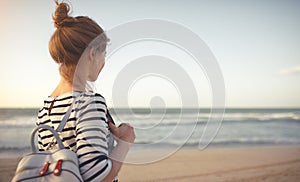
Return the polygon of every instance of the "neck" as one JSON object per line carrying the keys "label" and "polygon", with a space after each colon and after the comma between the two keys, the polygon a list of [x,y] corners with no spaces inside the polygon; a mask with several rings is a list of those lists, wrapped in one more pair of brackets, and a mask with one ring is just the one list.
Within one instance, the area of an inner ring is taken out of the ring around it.
{"label": "neck", "polygon": [[59,83],[55,89],[52,93],[51,96],[58,96],[68,92],[70,92],[74,90],[79,91],[84,91],[84,88],[79,88],[77,85],[77,87],[64,78],[62,76],[61,79]]}

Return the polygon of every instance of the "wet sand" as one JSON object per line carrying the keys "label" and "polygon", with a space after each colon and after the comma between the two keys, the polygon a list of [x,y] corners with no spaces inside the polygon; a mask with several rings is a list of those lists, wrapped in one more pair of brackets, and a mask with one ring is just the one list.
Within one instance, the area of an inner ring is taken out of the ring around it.
{"label": "wet sand", "polygon": [[[287,181],[292,182],[300,181],[300,147],[265,147],[263,148],[236,148],[196,150],[188,149],[181,150],[167,158],[154,163],[134,165],[135,164],[124,164],[118,177],[121,182],[146,181],[254,181],[262,181],[266,182],[281,181]],[[19,156],[0,156],[0,182],[6,182],[11,180],[15,171],[17,163],[20,158]],[[142,154],[145,158],[151,152]]]}

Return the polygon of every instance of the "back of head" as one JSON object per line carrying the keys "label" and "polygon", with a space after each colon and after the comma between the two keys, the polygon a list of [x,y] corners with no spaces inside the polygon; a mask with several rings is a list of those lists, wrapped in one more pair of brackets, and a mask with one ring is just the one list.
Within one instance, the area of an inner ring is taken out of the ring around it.
{"label": "back of head", "polygon": [[55,62],[60,64],[60,74],[66,79],[71,82],[78,62],[83,52],[94,39],[101,34],[105,34],[104,33],[103,29],[94,21],[88,17],[82,16],[73,17],[69,15],[70,11],[70,7],[66,2],[58,3],[56,0],[56,9],[53,18],[56,29],[49,42],[49,51],[51,55]]}

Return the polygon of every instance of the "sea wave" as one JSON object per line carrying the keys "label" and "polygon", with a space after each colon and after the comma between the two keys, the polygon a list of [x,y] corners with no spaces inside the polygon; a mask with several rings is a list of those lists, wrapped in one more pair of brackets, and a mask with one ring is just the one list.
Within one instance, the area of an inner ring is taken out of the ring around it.
{"label": "sea wave", "polygon": [[[265,139],[232,139],[228,140],[214,140],[209,143],[209,146],[248,146],[267,145],[299,145],[300,141],[294,140],[287,141],[287,140],[266,139]],[[184,143],[172,142],[160,142],[156,143],[152,141],[139,141],[134,143],[140,148],[144,146],[145,147],[171,147],[169,146],[176,147],[180,147],[178,146],[187,147],[198,147],[199,145],[199,141],[188,141]]]}
{"label": "sea wave", "polygon": [[3,153],[7,154],[8,153],[29,153],[30,151],[30,147],[29,145],[24,147],[19,147],[15,146],[13,147],[9,147],[1,146],[0,149],[0,154]]}
{"label": "sea wave", "polygon": [[24,117],[20,116],[18,117],[12,118],[4,120],[1,120],[0,122],[0,126],[3,127],[34,127],[36,122],[36,121],[37,120],[32,117]]}
{"label": "sea wave", "polygon": [[[222,122],[239,122],[264,121],[268,122],[273,121],[300,121],[300,109],[260,109],[262,110],[256,109],[244,109],[226,110],[225,114],[220,114],[222,113],[211,115],[210,110],[206,110],[202,111],[201,110],[194,109],[183,111],[179,109],[170,109],[165,112],[161,110],[155,110],[149,114],[148,110],[142,109],[138,109],[134,112],[129,112],[129,109],[124,109],[120,111],[112,111],[112,115],[116,122],[117,123],[127,122],[137,126],[142,125],[155,125],[159,124],[164,125],[185,124],[193,124],[196,122],[199,124],[208,122],[209,121],[213,121],[217,118],[222,118]],[[36,109],[27,109],[23,110],[15,109],[0,109],[0,126],[3,127],[16,126],[20,127],[25,126],[34,126],[37,119]]]}

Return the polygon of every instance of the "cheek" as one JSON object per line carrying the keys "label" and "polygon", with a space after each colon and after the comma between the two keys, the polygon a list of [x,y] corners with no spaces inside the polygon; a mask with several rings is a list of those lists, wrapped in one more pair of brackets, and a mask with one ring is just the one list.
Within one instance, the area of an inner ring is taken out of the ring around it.
{"label": "cheek", "polygon": [[98,70],[98,75],[99,75],[105,64],[103,62],[102,66],[101,64]]}
{"label": "cheek", "polygon": [[98,66],[99,68],[103,68],[104,64],[105,66],[105,61],[104,57],[102,57],[99,59]]}
{"label": "cheek", "polygon": [[96,59],[91,69],[94,70],[94,74],[99,74],[103,67],[104,67],[105,63],[105,52],[100,53],[98,52]]}
{"label": "cheek", "polygon": [[95,67],[96,70],[97,68],[97,70],[98,75],[103,68],[105,64],[105,59],[101,57],[98,61],[98,63]]}

